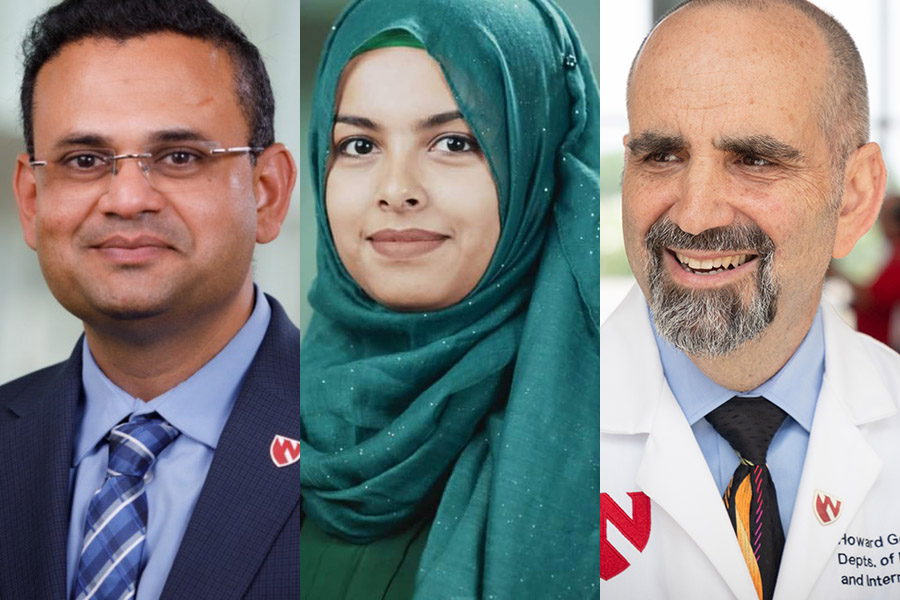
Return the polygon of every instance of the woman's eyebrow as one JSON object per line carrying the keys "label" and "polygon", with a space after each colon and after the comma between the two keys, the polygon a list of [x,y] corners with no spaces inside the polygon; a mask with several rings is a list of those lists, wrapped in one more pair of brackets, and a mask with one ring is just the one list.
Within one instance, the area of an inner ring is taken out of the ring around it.
{"label": "woman's eyebrow", "polygon": [[419,121],[416,125],[416,130],[424,130],[436,127],[459,119],[464,121],[464,118],[461,112],[457,110],[458,111],[450,111],[436,114]]}
{"label": "woman's eyebrow", "polygon": [[375,123],[368,118],[350,115],[336,115],[334,119],[334,123],[342,123],[375,131],[380,130],[380,126]]}

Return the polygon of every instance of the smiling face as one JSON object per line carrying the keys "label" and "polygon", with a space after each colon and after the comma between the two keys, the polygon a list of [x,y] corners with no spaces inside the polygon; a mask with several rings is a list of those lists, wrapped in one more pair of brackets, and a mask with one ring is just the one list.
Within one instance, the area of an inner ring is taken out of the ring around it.
{"label": "smiling face", "polygon": [[339,256],[350,275],[371,298],[394,310],[434,310],[458,303],[476,286],[490,262],[500,231],[497,191],[488,164],[456,104],[437,62],[421,49],[390,47],[367,52],[353,59],[344,70],[338,92],[330,165],[324,194],[330,230]]}
{"label": "smiling face", "polygon": [[[147,318],[167,314],[188,316],[233,302],[242,291],[245,298],[252,287],[250,265],[257,234],[257,207],[254,195],[254,168],[245,153],[208,161],[207,176],[197,185],[179,185],[171,189],[151,185],[134,160],[120,160],[117,174],[97,193],[84,193],[90,186],[74,181],[61,181],[50,176],[67,152],[79,149],[69,166],[88,167],[94,160],[82,153],[108,147],[118,153],[137,153],[161,140],[196,139],[216,141],[227,147],[247,145],[248,125],[235,98],[233,71],[227,53],[208,43],[174,34],[154,34],[121,42],[92,38],[66,46],[39,70],[35,90],[34,123],[35,157],[54,164],[30,168],[24,155],[18,161],[16,186],[26,241],[37,250],[42,270],[52,292],[69,311],[89,323]],[[183,154],[167,158],[172,164],[195,159]]]}
{"label": "smiling face", "polygon": [[634,71],[629,98],[629,120],[623,188],[624,235],[630,265],[651,305],[660,334],[690,354],[713,355],[729,353],[768,328],[782,332],[794,327],[808,328],[816,311],[825,272],[834,248],[843,188],[831,168],[830,147],[816,119],[826,80],[828,50],[823,38],[807,18],[794,10],[776,6],[765,11],[712,7],[682,9],[668,18],[648,40]]}

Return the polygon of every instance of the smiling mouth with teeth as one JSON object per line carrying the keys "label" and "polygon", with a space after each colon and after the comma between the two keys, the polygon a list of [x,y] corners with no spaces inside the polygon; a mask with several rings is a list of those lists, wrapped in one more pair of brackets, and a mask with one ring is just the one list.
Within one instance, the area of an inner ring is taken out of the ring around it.
{"label": "smiling mouth with teeth", "polygon": [[719,273],[736,268],[757,257],[755,254],[741,254],[701,260],[685,256],[677,252],[673,252],[679,263],[683,269],[689,272],[700,275],[710,275]]}

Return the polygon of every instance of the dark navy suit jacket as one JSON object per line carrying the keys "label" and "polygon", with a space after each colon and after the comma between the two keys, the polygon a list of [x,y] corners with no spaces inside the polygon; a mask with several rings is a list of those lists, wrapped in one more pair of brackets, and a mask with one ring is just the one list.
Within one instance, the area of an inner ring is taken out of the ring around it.
{"label": "dark navy suit jacket", "polygon": [[[207,476],[161,597],[170,600],[295,600],[299,598],[300,491],[298,463],[278,469],[270,459],[269,448],[276,433],[298,439],[300,430],[299,391],[299,330],[290,322],[280,305],[270,297],[272,312],[270,325],[245,379],[231,415],[224,428]],[[66,547],[70,506],[70,475],[77,404],[83,402],[81,342],[67,361],[31,374],[0,387],[0,600],[64,600],[66,592]]]}

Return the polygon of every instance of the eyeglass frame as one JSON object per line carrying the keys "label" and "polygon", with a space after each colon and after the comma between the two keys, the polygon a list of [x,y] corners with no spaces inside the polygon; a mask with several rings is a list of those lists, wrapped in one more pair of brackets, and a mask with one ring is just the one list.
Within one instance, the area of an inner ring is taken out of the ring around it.
{"label": "eyeglass frame", "polygon": [[[117,165],[119,160],[126,159],[149,159],[153,157],[153,153],[148,152],[138,153],[133,153],[115,154],[115,150],[110,148],[84,148],[85,151],[90,150],[94,152],[99,152],[105,150],[113,151],[113,155],[105,158],[105,161],[112,161],[112,167],[107,175],[116,176],[118,173]],[[255,158],[260,154],[265,151],[265,147],[241,146],[236,147],[220,148],[210,148],[208,151],[209,155],[214,157],[223,156],[229,154],[246,153]],[[48,166],[49,160],[29,160],[28,165],[33,168],[43,166]],[[202,141],[203,144],[219,144],[219,142],[211,141]],[[150,169],[142,168],[143,173]]]}

